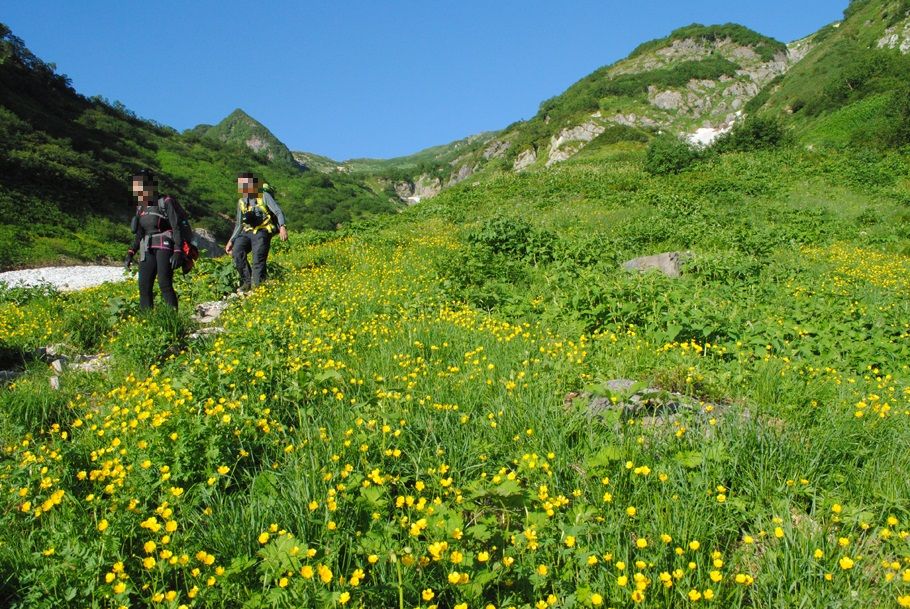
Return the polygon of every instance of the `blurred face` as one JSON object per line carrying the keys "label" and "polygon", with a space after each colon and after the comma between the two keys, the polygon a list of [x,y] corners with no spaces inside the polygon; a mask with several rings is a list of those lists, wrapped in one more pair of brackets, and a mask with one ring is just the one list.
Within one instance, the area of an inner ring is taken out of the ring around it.
{"label": "blurred face", "polygon": [[240,177],[237,181],[238,192],[242,194],[254,194],[258,192],[258,180],[255,178],[250,178]]}
{"label": "blurred face", "polygon": [[132,190],[135,196],[140,200],[147,200],[151,198],[155,190],[153,184],[146,183],[140,180],[133,180],[132,185]]}

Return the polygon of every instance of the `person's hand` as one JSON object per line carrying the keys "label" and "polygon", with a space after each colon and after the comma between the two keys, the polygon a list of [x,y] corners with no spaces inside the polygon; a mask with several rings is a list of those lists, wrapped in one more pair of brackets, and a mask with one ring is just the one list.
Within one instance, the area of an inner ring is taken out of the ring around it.
{"label": "person's hand", "polygon": [[225,247],[225,253],[230,254],[232,254],[231,253],[233,249],[233,241],[228,241]]}
{"label": "person's hand", "polygon": [[175,251],[172,255],[170,261],[171,266],[172,270],[176,270],[182,266],[184,259],[184,255],[182,251]]}
{"label": "person's hand", "polygon": [[126,270],[130,270],[132,265],[134,256],[134,253],[131,249],[127,254],[124,263],[124,267]]}
{"label": "person's hand", "polygon": [[279,229],[279,234],[281,241],[287,241],[288,239],[288,233],[286,227],[287,226],[281,226]]}

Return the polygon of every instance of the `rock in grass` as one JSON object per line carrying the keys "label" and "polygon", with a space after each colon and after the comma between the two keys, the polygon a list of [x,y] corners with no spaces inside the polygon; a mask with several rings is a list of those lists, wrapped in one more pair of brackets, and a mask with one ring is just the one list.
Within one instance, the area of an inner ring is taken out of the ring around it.
{"label": "rock in grass", "polygon": [[200,303],[196,306],[195,313],[192,317],[193,321],[202,324],[206,324],[214,322],[228,306],[228,302],[225,300]]}
{"label": "rock in grass", "polygon": [[640,257],[627,261],[622,265],[625,270],[643,272],[656,269],[668,277],[679,277],[681,274],[681,265],[690,255],[685,252],[665,252],[663,253]]}

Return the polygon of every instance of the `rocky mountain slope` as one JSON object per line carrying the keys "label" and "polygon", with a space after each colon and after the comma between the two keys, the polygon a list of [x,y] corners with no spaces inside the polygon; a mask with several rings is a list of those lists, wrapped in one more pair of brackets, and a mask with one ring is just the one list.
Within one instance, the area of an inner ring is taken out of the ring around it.
{"label": "rocky mountain slope", "polygon": [[205,137],[225,143],[244,147],[263,158],[268,162],[295,166],[296,162],[291,152],[286,145],[282,142],[264,125],[239,108],[231,113],[215,126],[201,125],[196,127],[192,131]]}

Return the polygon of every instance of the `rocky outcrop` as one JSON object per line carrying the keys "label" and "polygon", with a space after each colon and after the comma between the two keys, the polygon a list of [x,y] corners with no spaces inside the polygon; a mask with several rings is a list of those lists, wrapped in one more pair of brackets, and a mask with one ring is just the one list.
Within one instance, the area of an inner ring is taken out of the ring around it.
{"label": "rocky outcrop", "polygon": [[546,167],[571,157],[581,149],[585,143],[589,142],[605,131],[605,127],[599,122],[589,121],[580,125],[562,130],[551,138]]}
{"label": "rocky outcrop", "polygon": [[218,243],[213,233],[205,228],[194,228],[193,230],[195,243],[200,252],[201,256],[212,258],[222,255],[224,252],[222,247]]}
{"label": "rocky outcrop", "polygon": [[476,167],[466,164],[461,166],[450,176],[445,185],[445,187],[449,187],[459,183],[474,174],[475,168]]}
{"label": "rocky outcrop", "polygon": [[487,160],[498,158],[504,155],[511,145],[511,141],[493,140],[484,150],[482,153],[483,158]]}
{"label": "rocky outcrop", "polygon": [[515,160],[513,166],[513,171],[522,171],[537,161],[537,151],[533,148],[529,148],[518,155]]}
{"label": "rocky outcrop", "polygon": [[443,185],[440,179],[422,174],[415,180],[405,180],[394,183],[393,187],[398,198],[404,202],[410,205],[416,204],[425,199],[431,198],[439,193],[442,189]]}
{"label": "rocky outcrop", "polygon": [[897,49],[903,54],[910,53],[910,12],[908,12],[904,20],[886,29],[884,34],[877,42],[877,47],[882,48]]}

